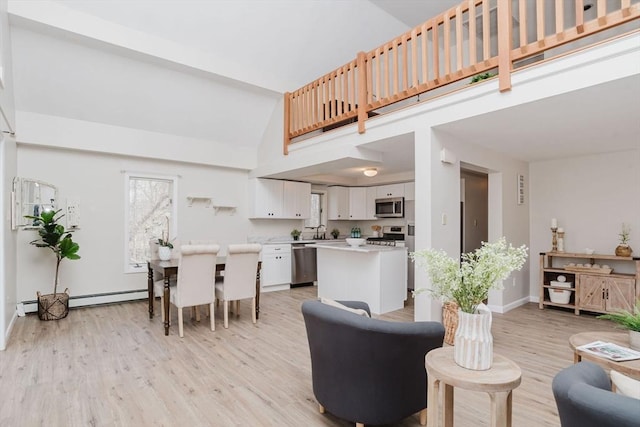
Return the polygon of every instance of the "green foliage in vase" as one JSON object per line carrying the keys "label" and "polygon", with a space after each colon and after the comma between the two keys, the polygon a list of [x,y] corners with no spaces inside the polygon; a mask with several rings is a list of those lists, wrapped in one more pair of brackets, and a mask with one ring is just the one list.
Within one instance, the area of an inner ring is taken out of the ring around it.
{"label": "green foliage in vase", "polygon": [[494,243],[483,242],[481,248],[471,253],[462,254],[461,261],[449,257],[443,250],[429,249],[414,252],[410,254],[414,262],[427,271],[432,283],[431,289],[420,288],[413,293],[429,292],[434,298],[438,298],[444,301],[455,301],[463,312],[470,313],[475,313],[478,305],[488,298],[489,291],[503,289],[501,281],[505,279],[515,270],[520,270],[526,261],[528,248],[524,245],[515,248],[503,238]]}
{"label": "green foliage in vase", "polygon": [[76,260],[81,258],[77,253],[79,249],[79,245],[72,240],[71,231],[65,231],[64,225],[57,223],[64,215],[57,216],[61,209],[54,211],[44,211],[38,216],[26,216],[24,217],[33,220],[33,224],[38,227],[37,229],[40,239],[33,240],[29,243],[37,247],[51,249],[57,258],[54,285],[54,296],[57,292],[59,267],[62,260],[66,258],[72,260]]}
{"label": "green foliage in vase", "polygon": [[630,238],[630,233],[631,229],[629,225],[623,222],[621,232],[619,235],[620,239],[620,244],[623,245],[628,245]]}

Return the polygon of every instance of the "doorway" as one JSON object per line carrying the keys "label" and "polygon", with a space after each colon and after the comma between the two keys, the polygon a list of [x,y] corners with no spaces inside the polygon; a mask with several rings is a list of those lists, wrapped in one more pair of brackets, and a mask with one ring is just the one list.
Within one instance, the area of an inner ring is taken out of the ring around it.
{"label": "doorway", "polygon": [[482,243],[488,241],[488,175],[484,173],[469,170],[461,169],[460,174],[460,193],[461,197],[460,206],[460,252],[465,253],[472,252],[476,249],[480,248]]}

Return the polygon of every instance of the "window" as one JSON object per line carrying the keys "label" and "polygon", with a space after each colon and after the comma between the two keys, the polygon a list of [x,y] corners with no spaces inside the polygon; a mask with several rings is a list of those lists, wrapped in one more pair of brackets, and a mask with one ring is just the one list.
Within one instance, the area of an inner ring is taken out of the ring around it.
{"label": "window", "polygon": [[125,180],[125,272],[137,272],[146,271],[146,263],[150,255],[149,243],[151,239],[164,238],[173,240],[177,234],[176,208],[173,202],[177,193],[177,178],[169,177],[131,174],[127,173]]}
{"label": "window", "polygon": [[315,228],[321,225],[326,224],[326,218],[324,214],[323,204],[324,194],[320,192],[316,193],[315,192],[311,194],[310,209],[310,217],[305,220],[305,228]]}

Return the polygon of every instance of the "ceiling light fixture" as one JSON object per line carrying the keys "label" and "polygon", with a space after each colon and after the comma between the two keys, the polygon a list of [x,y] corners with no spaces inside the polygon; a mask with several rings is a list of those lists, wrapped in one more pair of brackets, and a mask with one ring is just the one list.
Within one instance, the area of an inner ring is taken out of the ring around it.
{"label": "ceiling light fixture", "polygon": [[368,168],[363,171],[364,175],[368,177],[372,177],[376,176],[378,172],[376,168]]}

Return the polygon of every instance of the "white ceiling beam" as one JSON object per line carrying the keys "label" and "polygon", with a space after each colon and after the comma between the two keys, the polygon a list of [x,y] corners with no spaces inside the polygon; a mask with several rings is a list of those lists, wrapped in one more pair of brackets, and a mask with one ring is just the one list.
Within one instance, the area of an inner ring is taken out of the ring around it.
{"label": "white ceiling beam", "polygon": [[271,79],[263,74],[237,65],[225,58],[216,57],[200,50],[129,28],[125,26],[65,7],[50,1],[8,1],[8,11],[12,25],[23,25],[31,28],[35,26],[45,31],[57,30],[99,43],[104,48],[115,48],[126,56],[137,56],[141,59],[164,63],[186,71],[194,72],[200,76],[204,73],[216,78],[221,78],[244,85],[252,86],[256,89],[265,90],[275,95],[283,93],[290,88],[283,87],[277,79]]}

